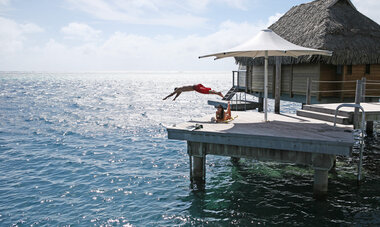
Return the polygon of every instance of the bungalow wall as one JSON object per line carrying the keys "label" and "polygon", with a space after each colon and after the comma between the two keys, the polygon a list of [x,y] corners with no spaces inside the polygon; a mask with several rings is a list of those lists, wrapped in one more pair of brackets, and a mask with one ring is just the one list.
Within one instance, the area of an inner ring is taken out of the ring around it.
{"label": "bungalow wall", "polygon": [[[346,91],[342,93],[342,99],[355,96],[355,92],[351,92],[356,89],[356,80],[361,80],[364,76],[368,82],[368,83],[372,83],[375,82],[370,80],[375,80],[380,83],[380,66],[379,64],[375,64],[373,65],[355,65],[349,66],[345,65],[344,68],[343,80],[347,82],[342,84],[342,90],[350,90],[350,91]],[[367,84],[366,87],[366,95],[369,96],[380,96],[380,85],[371,84]],[[369,67],[369,73],[365,72],[367,71],[366,67]],[[351,70],[348,69],[351,67]]]}
{"label": "bungalow wall", "polygon": [[[282,65],[281,70],[281,99],[286,100],[300,102],[304,102],[306,98],[307,77],[314,81],[321,81],[312,83],[312,98],[314,97],[315,102],[327,103],[331,102],[348,101],[353,101],[355,96],[356,80],[360,80],[363,76],[368,80],[376,80],[380,81],[380,65],[370,65],[370,73],[366,75],[366,65],[353,65],[352,70],[347,66],[341,66],[321,64],[298,64],[294,65]],[[253,66],[247,68],[248,77],[247,78],[248,90],[252,93],[262,93],[264,84],[264,66]],[[269,97],[273,97],[275,80],[275,65],[269,65],[268,78],[268,89]],[[371,96],[375,95],[380,96],[380,85],[369,85],[365,86],[367,90],[366,95]],[[348,81],[341,83],[328,83],[328,81]]]}
{"label": "bungalow wall", "polygon": [[[281,70],[281,94],[286,94],[290,96],[299,95],[305,95],[306,93],[307,78],[310,78],[312,80],[319,80],[320,69],[319,64],[299,64],[297,65],[282,65]],[[264,86],[264,66],[254,66],[251,68],[247,69],[248,79],[248,90],[254,93],[262,93]],[[270,97],[274,94],[275,74],[275,65],[269,65],[268,76],[268,93]],[[312,83],[312,90],[318,90],[318,84]],[[315,94],[312,95],[316,96]]]}

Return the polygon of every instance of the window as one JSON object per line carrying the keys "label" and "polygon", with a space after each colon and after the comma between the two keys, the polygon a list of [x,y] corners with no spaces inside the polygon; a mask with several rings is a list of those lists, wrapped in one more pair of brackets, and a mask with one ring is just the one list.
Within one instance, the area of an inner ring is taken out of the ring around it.
{"label": "window", "polygon": [[365,70],[365,74],[370,74],[370,64],[366,64]]}
{"label": "window", "polygon": [[347,75],[352,75],[352,65],[347,65]]}
{"label": "window", "polygon": [[336,74],[338,75],[342,75],[343,71],[343,66],[341,65],[337,65],[336,70]]}

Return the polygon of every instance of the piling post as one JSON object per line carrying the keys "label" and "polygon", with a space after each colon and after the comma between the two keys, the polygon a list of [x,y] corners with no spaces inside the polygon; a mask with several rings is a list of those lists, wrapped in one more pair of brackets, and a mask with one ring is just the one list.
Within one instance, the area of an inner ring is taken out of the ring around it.
{"label": "piling post", "polygon": [[200,182],[204,182],[204,159],[203,157],[193,156],[193,165],[192,176],[194,181]]}
{"label": "piling post", "polygon": [[322,154],[313,154],[312,161],[312,166],[314,170],[314,182],[313,189],[314,195],[317,199],[319,198],[323,198],[327,195],[328,187],[328,171],[333,167],[334,161],[334,155]]}
{"label": "piling post", "polygon": [[311,80],[308,76],[307,80],[306,93],[306,105],[310,105],[311,103]]}
{"label": "piling post", "polygon": [[231,157],[231,159],[230,159],[233,165],[237,165],[239,163],[240,159],[241,158],[235,157]]}
{"label": "piling post", "polygon": [[192,182],[204,184],[205,182],[205,160],[206,160],[205,156],[206,156],[205,152],[205,148],[203,143],[197,143],[188,141],[188,153],[190,156],[190,181]]}
{"label": "piling post", "polygon": [[373,136],[374,128],[373,121],[367,121],[366,124],[366,135],[369,136]]}
{"label": "piling post", "polygon": [[276,72],[275,89],[275,113],[279,114],[280,112],[280,108],[281,90],[281,59],[280,57],[276,57]]}
{"label": "piling post", "polygon": [[264,103],[264,98],[263,97],[259,97],[258,99],[259,101],[259,105],[258,112],[263,112],[263,111],[264,107],[263,109]]}
{"label": "piling post", "polygon": [[366,90],[366,77],[362,77],[362,81],[361,92],[361,102],[365,102]]}
{"label": "piling post", "polygon": [[[362,80],[357,80],[356,87],[355,100],[355,104],[359,104],[360,105],[362,98]],[[356,129],[360,128],[359,119],[359,108],[357,107],[355,107],[354,113],[354,117],[353,121],[354,125],[354,129]]]}

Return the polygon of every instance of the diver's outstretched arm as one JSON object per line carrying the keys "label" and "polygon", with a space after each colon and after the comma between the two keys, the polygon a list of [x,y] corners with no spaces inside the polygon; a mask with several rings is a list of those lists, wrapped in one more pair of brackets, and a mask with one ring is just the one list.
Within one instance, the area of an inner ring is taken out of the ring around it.
{"label": "diver's outstretched arm", "polygon": [[164,98],[162,99],[165,100],[170,97],[174,95],[176,92],[175,90],[174,92],[173,92]]}

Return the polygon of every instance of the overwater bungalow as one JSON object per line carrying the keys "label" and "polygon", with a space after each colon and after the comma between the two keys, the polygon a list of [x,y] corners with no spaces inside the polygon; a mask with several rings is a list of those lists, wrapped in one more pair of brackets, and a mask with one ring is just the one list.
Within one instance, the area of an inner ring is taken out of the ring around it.
{"label": "overwater bungalow", "polygon": [[[325,103],[354,101],[356,81],[366,77],[366,101],[378,101],[380,94],[380,85],[371,82],[380,81],[380,25],[358,11],[350,0],[317,0],[293,7],[276,22],[268,28],[285,39],[300,46],[333,51],[332,57],[318,55],[297,57],[281,57],[277,60],[281,65],[280,95],[282,100],[305,102],[307,82],[308,77],[312,83],[311,103]],[[246,69],[246,78],[239,77],[240,84],[244,86],[245,92],[262,97],[264,78],[263,58],[236,57],[236,61],[242,68]],[[269,97],[275,97],[275,73],[276,61],[275,57],[269,57]]]}

